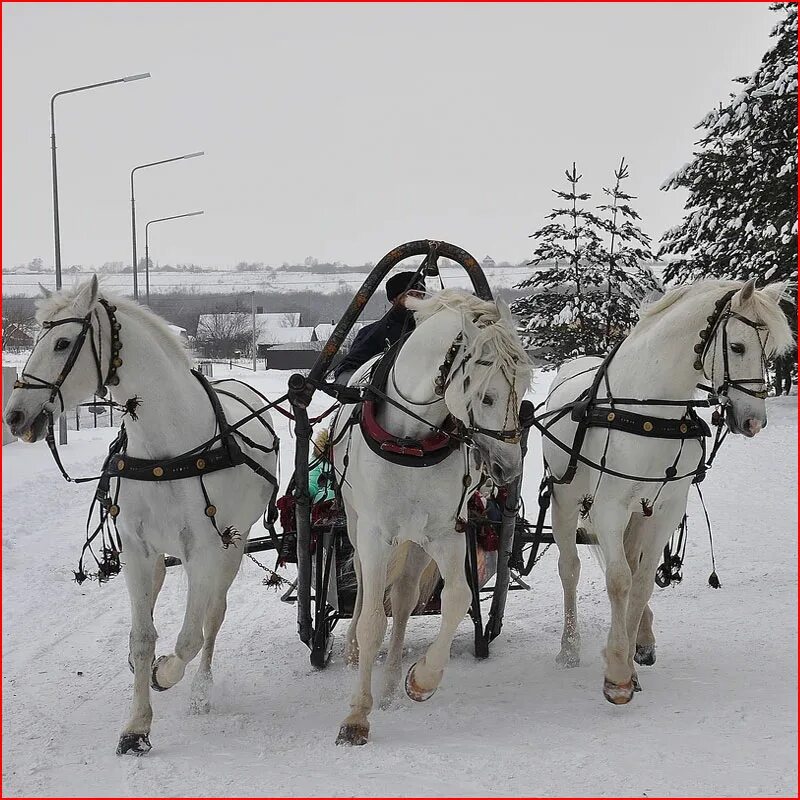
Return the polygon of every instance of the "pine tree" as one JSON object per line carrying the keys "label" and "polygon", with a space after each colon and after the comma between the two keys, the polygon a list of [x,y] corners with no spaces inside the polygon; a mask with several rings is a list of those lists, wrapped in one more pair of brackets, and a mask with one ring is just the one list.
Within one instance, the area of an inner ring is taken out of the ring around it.
{"label": "pine tree", "polygon": [[564,172],[570,187],[568,191],[552,190],[567,205],[555,208],[546,217],[551,221],[530,236],[538,241],[530,264],[536,268],[531,276],[515,287],[533,289],[531,293],[514,301],[510,309],[521,319],[519,331],[526,348],[543,348],[543,359],[555,364],[580,354],[599,352],[598,338],[589,318],[592,309],[587,301],[590,292],[597,289],[602,280],[600,272],[594,269],[595,254],[601,245],[602,221],[584,205],[591,195],[577,190],[581,178],[574,163],[571,171]]}
{"label": "pine tree", "polygon": [[665,271],[665,279],[687,281],[709,276],[745,279],[756,276],[762,281],[797,280],[797,7],[796,3],[777,3],[769,7],[783,16],[770,35],[777,40],[752,76],[737,79],[743,89],[703,119],[697,127],[705,132],[692,161],[672,175],[661,188],[665,190],[681,187],[689,189],[684,221],[664,234],[660,253],[678,256]]}
{"label": "pine tree", "polygon": [[629,203],[635,197],[623,191],[621,183],[629,177],[628,167],[623,159],[614,174],[614,187],[602,189],[609,200],[597,207],[603,217],[582,205],[591,198],[591,194],[579,192],[577,186],[580,179],[575,166],[565,173],[571,189],[567,192],[552,190],[569,206],[555,209],[546,218],[552,221],[532,235],[538,242],[531,264],[537,268],[532,276],[515,287],[532,289],[532,293],[513,302],[511,309],[521,321],[519,331],[525,347],[541,349],[541,358],[555,365],[578,355],[602,355],[628,333],[637,320],[637,310],[642,298],[660,286],[646,262],[654,260],[649,238],[635,223],[641,218]]}
{"label": "pine tree", "polygon": [[602,313],[604,317],[604,350],[608,350],[625,336],[638,321],[638,309],[643,299],[652,292],[660,290],[660,284],[647,263],[656,260],[650,249],[651,239],[635,223],[642,218],[629,203],[636,198],[623,190],[620,184],[630,176],[624,156],[614,173],[615,183],[612,189],[604,187],[603,192],[609,199],[607,203],[599,205],[597,209],[606,214],[602,224],[609,238],[608,246],[599,253],[605,266],[605,290],[602,302]]}

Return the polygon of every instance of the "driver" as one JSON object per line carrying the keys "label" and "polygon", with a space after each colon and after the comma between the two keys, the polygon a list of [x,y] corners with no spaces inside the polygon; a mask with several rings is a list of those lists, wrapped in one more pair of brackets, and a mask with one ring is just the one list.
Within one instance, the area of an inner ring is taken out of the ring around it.
{"label": "driver", "polygon": [[336,382],[346,384],[357,369],[373,357],[383,352],[387,346],[396,343],[404,333],[413,330],[415,326],[413,313],[405,307],[405,298],[411,293],[424,293],[426,288],[423,275],[416,276],[415,272],[408,271],[395,274],[386,281],[387,298],[392,304],[392,308],[378,321],[362,328],[357,334],[347,354],[337,366],[334,371]]}

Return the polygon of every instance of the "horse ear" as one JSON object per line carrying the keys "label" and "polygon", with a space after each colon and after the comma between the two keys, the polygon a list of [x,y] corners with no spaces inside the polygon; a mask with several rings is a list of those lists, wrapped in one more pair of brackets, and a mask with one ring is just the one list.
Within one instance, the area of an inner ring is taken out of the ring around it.
{"label": "horse ear", "polygon": [[90,312],[97,301],[99,289],[97,275],[95,274],[80,286],[76,294],[74,301],[75,308],[79,315],[84,315]]}
{"label": "horse ear", "polygon": [[53,294],[53,292],[45,287],[44,285],[39,282],[38,285],[40,289],[41,295],[41,299],[46,299],[50,298]]}
{"label": "horse ear", "polygon": [[500,321],[505,323],[512,328],[515,328],[516,326],[512,313],[508,304],[501,297],[496,300],[497,309],[498,307]]}
{"label": "horse ear", "polygon": [[750,278],[744,285],[741,290],[737,293],[736,297],[740,306],[748,302],[752,297],[755,290],[756,278]]}

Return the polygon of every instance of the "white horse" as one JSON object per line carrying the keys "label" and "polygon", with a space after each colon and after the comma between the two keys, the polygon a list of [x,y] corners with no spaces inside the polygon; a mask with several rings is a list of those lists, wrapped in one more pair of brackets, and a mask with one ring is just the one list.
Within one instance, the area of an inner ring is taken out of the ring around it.
{"label": "white horse", "polygon": [[[753,283],[711,280],[673,290],[640,313],[640,320],[609,363],[607,375],[612,397],[679,401],[694,398],[698,382],[706,381],[724,400],[729,431],[753,437],[766,425],[764,358],[792,347],[792,333],[778,302],[786,284],[773,284],[755,292]],[[607,644],[604,695],[613,704],[627,703],[639,686],[634,664],[655,662],[655,640],[652,633],[652,613],[647,605],[653,590],[655,572],[664,546],[684,515],[692,477],[663,484],[629,480],[606,474],[598,481],[600,472],[580,462],[572,482],[552,486],[552,521],[554,536],[560,550],[558,566],[564,593],[564,626],[558,664],[575,667],[579,662],[580,640],[575,599],[580,567],[576,543],[576,526],[591,527],[597,539],[605,566],[607,590],[611,606],[611,626]],[[580,453],[597,465],[606,449],[606,467],[630,476],[661,477],[672,467],[676,478],[695,469],[702,456],[699,439],[687,439],[676,463],[680,441],[646,437],[624,431],[590,427]],[[602,359],[585,357],[570,362],[558,369],[547,403],[548,412],[564,407],[590,386]],[[621,405],[617,408],[656,418],[679,419],[687,408],[679,405]],[[555,479],[562,477],[570,456],[550,439],[543,438],[543,454]],[[551,434],[571,447],[577,426],[568,413],[551,427]],[[598,399],[607,397],[606,382],[599,383]]]}
{"label": "white horse", "polygon": [[[130,718],[120,736],[117,754],[148,752],[152,715],[150,687],[161,690],[174,686],[183,676],[187,665],[202,650],[201,662],[191,687],[191,709],[208,711],[212,658],[217,635],[225,614],[227,592],[238,570],[249,530],[273,497],[274,487],[244,464],[204,476],[205,487],[215,512],[213,525],[198,477],[160,482],[120,479],[117,523],[123,546],[121,561],[130,598],[132,619],[129,658],[134,674],[134,695]],[[11,431],[30,443],[44,437],[48,413],[74,408],[107,382],[113,400],[121,404],[136,397],[139,401],[134,413],[126,417],[127,445],[124,457],[169,460],[215,437],[218,425],[209,397],[191,370],[188,352],[162,319],[131,300],[99,296],[96,276],[74,289],[49,295],[38,303],[37,320],[44,325],[22,376],[26,387],[14,388],[4,413]],[[188,577],[188,594],[184,620],[173,653],[154,661],[156,634],[152,613],[165,576],[165,553],[181,557]],[[275,476],[278,449],[268,413],[261,414],[264,423],[252,418],[239,429],[251,442],[272,452],[267,453],[237,437],[241,450]],[[218,395],[228,423],[233,424],[264,404],[262,397],[238,382],[218,382],[217,387],[242,399]],[[226,548],[218,532],[230,527],[242,538]],[[112,318],[109,307],[120,328],[112,338]],[[123,346],[116,354],[111,350],[114,337]]]}
{"label": "white horse", "polygon": [[[369,728],[367,717],[373,705],[371,683],[373,664],[387,627],[383,593],[390,581],[393,624],[384,695],[390,697],[399,683],[403,636],[408,618],[418,600],[420,578],[433,558],[443,578],[440,632],[422,659],[410,668],[405,687],[412,700],[427,700],[440,685],[456,629],[468,610],[472,596],[465,575],[465,536],[457,520],[466,517],[466,501],[480,479],[481,459],[498,485],[512,481],[522,471],[518,410],[530,379],[529,362],[518,338],[506,304],[485,301],[459,290],[444,290],[426,299],[412,299],[407,305],[416,312],[416,327],[399,353],[385,391],[390,398],[426,421],[421,421],[384,402],[378,414],[379,425],[396,436],[419,441],[444,424],[450,415],[472,431],[475,453],[463,445],[437,465],[417,468],[393,463],[372,452],[357,425],[334,448],[335,466],[343,476],[342,489],[350,538],[355,550],[358,596],[348,644],[350,660],[358,659],[359,675],[349,714],[341,725],[337,744],[366,744]],[[352,376],[351,385],[357,383],[369,369],[371,361]],[[342,431],[348,420],[344,416],[335,423],[334,438]],[[446,380],[435,383],[446,363]]]}

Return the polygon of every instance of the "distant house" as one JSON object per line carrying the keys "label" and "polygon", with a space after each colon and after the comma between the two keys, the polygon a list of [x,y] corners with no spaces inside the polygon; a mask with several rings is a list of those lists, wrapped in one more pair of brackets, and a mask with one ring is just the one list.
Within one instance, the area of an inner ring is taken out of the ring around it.
{"label": "distant house", "polygon": [[30,332],[30,326],[4,321],[2,334],[3,338],[3,348],[9,350],[30,348],[33,344],[34,339]]}
{"label": "distant house", "polygon": [[288,327],[264,328],[260,329],[257,335],[257,352],[259,357],[266,357],[269,350],[275,346],[296,343],[305,344],[317,341],[314,327]]}
{"label": "distant house", "polygon": [[168,327],[185,343],[188,343],[189,339],[187,330],[180,326],[169,323],[167,323]]}
{"label": "distant house", "polygon": [[482,269],[487,269],[496,267],[496,262],[487,254],[482,261],[481,264]]}

